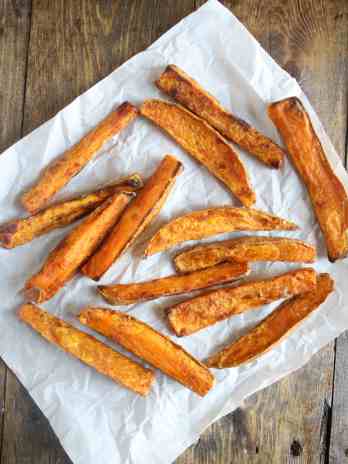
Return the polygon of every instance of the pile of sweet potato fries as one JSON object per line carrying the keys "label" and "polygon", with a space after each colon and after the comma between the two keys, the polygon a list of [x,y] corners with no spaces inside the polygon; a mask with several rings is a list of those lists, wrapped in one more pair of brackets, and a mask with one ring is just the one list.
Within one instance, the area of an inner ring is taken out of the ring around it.
{"label": "pile of sweet potato fries", "polygon": [[[242,203],[242,207],[223,206],[194,211],[172,220],[159,229],[147,244],[145,256],[166,251],[181,243],[236,231],[290,231],[299,228],[292,222],[252,208],[256,198],[245,166],[233,147],[233,142],[270,168],[280,168],[287,153],[306,188],[326,242],[329,261],[345,258],[348,252],[348,201],[346,192],[329,163],[307,113],[299,100],[293,97],[271,104],[268,111],[284,142],[286,150],[221,106],[219,102],[181,69],[170,64],[155,83],[159,89],[177,101],[145,100],[139,109],[125,101],[94,129],[61,156],[42,173],[35,184],[21,197],[22,205],[32,215],[11,221],[0,227],[0,245],[9,249],[25,244],[50,231],[83,219],[58,245],[48,256],[39,271],[28,279],[24,290],[28,302],[19,309],[19,317],[46,339],[113,380],[139,394],[147,395],[155,379],[154,372],[35,305],[52,298],[78,271],[92,279],[98,280],[144,231],[159,213],[183,167],[181,162],[169,154],[164,157],[151,177],[144,182],[139,174],[133,174],[99,190],[61,203],[49,204],[53,197],[87,164],[106,141],[126,127],[140,115],[150,120],[176,141],[186,152],[203,165]],[[274,346],[324,302],[335,286],[329,274],[317,274],[312,267],[302,268],[267,278],[249,280],[225,286],[248,275],[253,262],[281,262],[314,263],[317,250],[310,244],[291,238],[263,236],[246,236],[195,246],[174,256],[176,274],[145,282],[96,287],[107,302],[113,305],[127,305],[153,299],[216,287],[167,309],[168,325],[176,336],[187,336],[226,319],[280,299],[286,299],[255,327],[202,363],[169,338],[143,322],[123,312],[104,308],[86,307],[78,316],[79,322],[112,340],[146,362],[203,397],[214,386],[214,377],[208,368],[232,368],[258,357]]]}

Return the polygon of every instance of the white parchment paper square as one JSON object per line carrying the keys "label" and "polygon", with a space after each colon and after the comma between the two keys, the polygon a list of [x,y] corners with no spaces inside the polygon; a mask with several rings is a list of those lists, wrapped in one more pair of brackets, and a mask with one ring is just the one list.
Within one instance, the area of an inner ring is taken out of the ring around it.
{"label": "white parchment paper square", "polygon": [[[30,393],[50,422],[66,451],[75,464],[162,464],[172,462],[213,421],[236,408],[246,397],[302,366],[318,350],[348,327],[347,259],[332,265],[327,261],[324,244],[304,187],[288,161],[280,171],[270,170],[240,150],[257,194],[257,207],[291,220],[300,225],[300,230],[286,235],[307,240],[317,245],[320,255],[315,269],[330,272],[336,282],[336,290],[324,305],[279,346],[257,360],[238,369],[216,371],[217,385],[203,400],[159,372],[155,386],[146,399],[129,392],[46,342],[16,319],[16,309],[22,301],[20,290],[28,277],[39,268],[45,257],[66,233],[66,229],[52,232],[26,245],[13,250],[0,250],[1,277],[0,282],[1,307],[0,312],[0,354]],[[152,83],[168,63],[175,63],[195,78],[228,108],[280,143],[277,133],[266,113],[267,103],[292,95],[298,95],[305,104],[334,169],[347,187],[348,177],[336,153],[311,106],[296,81],[280,68],[234,16],[216,0],[210,0],[203,7],[180,22],[145,51],[137,55],[74,101],[52,119],[10,148],[0,158],[0,222],[22,214],[17,199],[50,161],[78,140],[116,106],[127,99],[137,104],[150,97],[163,97]],[[132,249],[114,264],[103,278],[101,283],[138,281],[166,275],[173,272],[169,254],[160,254],[142,261],[141,255],[147,240],[162,222],[185,212],[213,205],[234,204],[234,199],[218,182],[160,131],[139,117],[128,129],[107,144],[90,164],[59,194],[57,200],[89,190],[123,175],[138,171],[148,177],[166,152],[171,153],[183,161],[185,168],[160,215]],[[178,342],[201,360],[258,321],[274,308],[276,304],[232,318]],[[84,304],[106,304],[95,294],[95,283],[79,275],[43,307],[78,325],[74,316]],[[125,309],[163,332],[168,333],[162,310],[179,298],[167,298]],[[278,273],[295,267],[287,264],[255,265],[253,276]]]}

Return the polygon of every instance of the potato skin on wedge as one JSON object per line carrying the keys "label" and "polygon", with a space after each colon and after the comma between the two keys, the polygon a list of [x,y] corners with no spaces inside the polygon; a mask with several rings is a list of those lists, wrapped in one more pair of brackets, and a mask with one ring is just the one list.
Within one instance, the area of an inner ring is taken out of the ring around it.
{"label": "potato skin on wedge", "polygon": [[120,220],[111,231],[109,235],[102,245],[97,251],[86,263],[82,269],[82,273],[93,279],[98,280],[109,268],[129,247],[154,219],[158,215],[170,192],[175,182],[176,178],[183,170],[182,164],[174,157],[170,155],[166,155],[158,166],[156,170],[135,199]]}
{"label": "potato skin on wedge", "polygon": [[116,382],[137,393],[144,396],[148,394],[155,379],[155,376],[153,371],[144,367],[120,353],[117,352],[90,335],[79,330],[63,320],[56,317],[32,304],[25,304],[19,309],[18,316],[22,321],[26,323],[47,340],[80,360]]}
{"label": "potato skin on wedge", "polygon": [[184,275],[173,275],[166,277],[143,282],[126,284],[120,284],[98,287],[99,291],[106,301],[112,304],[119,305],[126,305],[159,298],[165,296],[181,294],[203,289],[220,284],[230,282],[248,274],[249,270],[247,263],[226,263],[214,267]]}
{"label": "potato skin on wedge", "polygon": [[135,192],[142,187],[143,183],[139,174],[133,174],[114,183],[114,184],[106,186],[94,192],[89,193],[76,198],[52,205],[41,211],[35,215],[10,221],[0,226],[0,246],[7,248],[13,248],[24,244],[54,229],[63,227],[72,223],[92,211],[105,200],[114,194],[120,192]]}
{"label": "potato skin on wedge", "polygon": [[315,214],[325,239],[328,253],[328,259],[332,262],[347,256],[348,252],[348,199],[347,192],[331,166],[318,137],[313,127],[309,116],[299,99],[294,96],[271,104],[268,109],[269,115],[279,132],[287,148],[290,157],[295,167],[307,188]]}
{"label": "potato skin on wedge", "polygon": [[317,279],[317,287],[312,291],[298,295],[284,302],[269,315],[250,331],[222,350],[209,358],[206,362],[207,366],[221,369],[226,368],[236,367],[243,363],[251,361],[270,350],[279,343],[294,330],[305,319],[310,316],[312,312],[320,306],[334,289],[334,283],[328,274],[320,274]]}
{"label": "potato skin on wedge", "polygon": [[214,266],[223,262],[250,262],[263,261],[298,262],[311,263],[315,261],[316,253],[315,247],[301,240],[278,237],[269,237],[251,236],[232,239],[194,247],[177,255],[174,259],[174,263],[177,270],[182,273],[192,272]]}
{"label": "potato skin on wedge", "polygon": [[215,382],[214,376],[210,372],[207,367],[170,339],[154,329],[147,324],[123,312],[110,310],[103,308],[88,307],[83,309],[79,316],[79,321],[83,324],[95,330],[101,334],[113,340],[121,345],[126,349],[155,367],[201,396],[205,396],[213,386]]}
{"label": "potato skin on wedge", "polygon": [[191,77],[176,65],[171,64],[167,66],[165,70],[156,82],[157,87],[194,113],[206,121],[225,137],[234,142],[265,164],[273,168],[279,168],[282,164],[284,156],[284,150],[269,138],[258,131],[243,120],[229,112],[210,94]]}
{"label": "potato skin on wedge", "polygon": [[37,212],[42,209],[53,196],[59,191],[76,175],[84,168],[106,141],[126,127],[137,117],[138,111],[136,107],[128,102],[124,102],[112,112],[76,144],[66,151],[44,170],[35,184],[26,192],[21,196],[21,202],[25,209],[32,214]]}
{"label": "potato skin on wedge", "polygon": [[38,303],[45,301],[54,296],[75,274],[86,260],[97,248],[107,234],[117,221],[133,197],[134,193],[117,193],[113,196],[109,198],[91,213],[61,241],[58,245],[48,256],[41,269],[26,282],[25,287],[25,292],[28,299]]}
{"label": "potato skin on wedge", "polygon": [[142,105],[140,109],[141,114],[156,124],[176,141],[185,151],[202,164],[232,192],[240,201],[245,206],[251,207],[256,202],[256,196],[253,190],[245,167],[237,154],[234,150],[217,131],[210,126],[203,120],[184,108],[178,105],[159,100],[146,100]]}
{"label": "potato skin on wedge", "polygon": [[145,251],[145,256],[147,256],[164,251],[183,242],[191,240],[198,240],[223,233],[239,231],[259,231],[282,230],[293,230],[298,229],[296,225],[286,220],[259,210],[247,208],[240,208],[227,206],[223,206],[194,211],[179,217],[169,222],[157,231],[150,241]]}
{"label": "potato skin on wedge", "polygon": [[168,309],[168,321],[170,326],[177,336],[182,336],[189,335],[232,316],[261,306],[286,297],[306,292],[315,289],[317,278],[315,271],[311,268],[304,268],[282,274],[271,278],[247,282],[237,286],[220,288],[198,296],[178,304]]}

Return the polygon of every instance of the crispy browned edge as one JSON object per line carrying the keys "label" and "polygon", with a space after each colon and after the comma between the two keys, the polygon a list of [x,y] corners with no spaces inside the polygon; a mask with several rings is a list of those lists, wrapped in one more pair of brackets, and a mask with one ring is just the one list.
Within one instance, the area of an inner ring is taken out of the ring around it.
{"label": "crispy browned edge", "polygon": [[40,303],[52,297],[67,281],[71,279],[83,263],[95,250],[118,219],[135,194],[131,192],[122,192],[114,195],[108,198],[67,235],[48,256],[41,269],[28,280],[25,285],[25,295],[29,300]]}
{"label": "crispy browned edge", "polygon": [[166,277],[138,283],[124,284],[119,284],[107,286],[99,286],[98,290],[108,303],[118,305],[126,305],[143,301],[151,300],[165,296],[181,294],[203,289],[220,284],[230,282],[240,277],[248,274],[249,269],[247,263],[226,263],[203,270],[184,275],[173,275]]}
{"label": "crispy browned edge", "polygon": [[102,203],[105,199],[118,192],[135,192],[143,186],[143,182],[141,176],[136,173],[129,176],[122,178],[111,184],[97,190],[69,200],[55,204],[43,210],[35,215],[10,221],[0,226],[0,246],[10,249],[27,243],[34,239],[55,229],[63,227],[70,224],[86,215]]}
{"label": "crispy browned edge", "polygon": [[193,391],[201,396],[206,395],[213,386],[215,381],[214,377],[204,364],[199,361],[190,354],[182,347],[174,342],[169,338],[157,331],[147,324],[123,312],[102,308],[88,307],[83,309],[79,316],[79,321],[83,324],[112,339],[134,354],[165,373]]}
{"label": "crispy browned edge", "polygon": [[78,174],[102,146],[106,140],[118,133],[132,122],[138,114],[138,109],[133,105],[126,101],[116,108],[91,131],[80,140],[80,141],[57,158],[42,172],[39,178],[33,186],[21,196],[21,203],[28,212],[35,213],[44,207],[49,200],[71,180],[74,176]]}
{"label": "crispy browned edge", "polygon": [[[161,252],[173,247],[180,243],[191,240],[198,240],[223,233],[238,231],[257,230],[293,230],[297,229],[297,225],[281,218],[259,210],[247,208],[241,208],[225,206],[215,207],[194,211],[178,217],[170,221],[159,229],[150,240],[144,254],[146,256]],[[208,232],[208,226],[211,227],[216,223],[216,219],[231,216],[238,214],[244,214],[245,211],[250,217],[245,219],[259,220],[259,227],[235,226],[227,228],[226,224],[218,229],[213,229]],[[197,226],[195,231],[190,224],[195,222]],[[188,229],[188,234],[184,235],[185,229]],[[202,229],[202,225],[205,226],[205,230]],[[169,236],[173,237],[169,241]],[[197,233],[202,230],[202,233]]]}
{"label": "crispy browned edge", "polygon": [[67,352],[111,379],[137,393],[144,396],[148,394],[152,384],[155,380],[155,376],[153,371],[144,367],[120,353],[112,349],[95,338],[77,329],[68,323],[56,317],[32,304],[23,304],[18,311],[18,317],[47,340]]}
{"label": "crispy browned edge", "polygon": [[[82,269],[82,273],[91,278],[97,280],[103,275],[112,264],[136,239],[153,220],[159,213],[173,186],[178,175],[182,172],[183,168],[181,162],[171,155],[166,155],[159,164],[154,172],[141,191],[111,232],[100,248],[86,263]],[[149,203],[147,210],[145,207],[146,203]]]}
{"label": "crispy browned edge", "polygon": [[328,257],[331,262],[346,257],[348,253],[348,197],[344,187],[334,172],[329,162],[319,139],[314,129],[309,116],[300,100],[294,96],[271,104],[268,109],[268,113],[283,139],[293,163],[307,188],[316,216],[326,241],[328,252]]}
{"label": "crispy browned edge", "polygon": [[[180,105],[160,100],[150,99],[144,101],[140,108],[141,115],[149,119],[174,139],[185,151],[202,164],[234,194],[244,206],[250,207],[256,202],[256,195],[252,187],[248,173],[243,163],[235,151],[217,131],[203,120]],[[198,139],[205,148],[195,146]],[[196,142],[192,143],[192,137],[195,137]],[[171,121],[174,115],[177,121]]]}
{"label": "crispy browned edge", "polygon": [[[223,262],[231,261],[240,262],[269,261],[303,262],[310,263],[314,262],[316,257],[316,250],[314,246],[301,240],[282,237],[248,236],[196,246],[183,251],[176,255],[174,259],[174,264],[177,271],[182,273],[193,272],[213,266]],[[271,256],[269,252],[265,251],[265,247],[273,247],[278,252]]]}
{"label": "crispy browned edge", "polygon": [[316,274],[313,268],[304,268],[291,271],[265,279],[258,279],[230,287],[224,287],[204,293],[193,298],[186,300],[167,309],[168,321],[169,326],[177,336],[183,336],[190,335],[209,326],[243,312],[254,309],[278,299],[312,290],[316,285]]}
{"label": "crispy browned edge", "polygon": [[243,363],[251,361],[270,350],[277,345],[296,328],[305,318],[309,317],[314,310],[323,303],[334,288],[334,283],[329,274],[320,274],[317,279],[317,286],[315,290],[295,296],[284,302],[251,330],[217,353],[208,358],[205,364],[209,367],[222,368],[236,367]]}
{"label": "crispy browned edge", "polygon": [[158,88],[176,100],[181,104],[200,117],[204,119],[224,136],[228,139],[234,142],[267,165],[274,168],[279,168],[282,164],[284,156],[284,150],[268,137],[262,134],[252,127],[245,121],[241,119],[229,112],[219,103],[217,99],[207,92],[201,85],[185,72],[176,65],[170,64],[155,82]]}

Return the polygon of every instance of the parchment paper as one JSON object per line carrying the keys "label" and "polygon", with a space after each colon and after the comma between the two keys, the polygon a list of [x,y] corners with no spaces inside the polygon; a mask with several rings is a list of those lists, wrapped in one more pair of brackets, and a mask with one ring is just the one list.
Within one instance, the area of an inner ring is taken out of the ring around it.
{"label": "parchment paper", "polygon": [[[320,258],[314,267],[321,271],[329,271],[336,282],[336,290],[322,307],[279,346],[257,360],[237,369],[216,371],[217,385],[203,400],[158,371],[154,388],[146,399],[131,393],[49,344],[16,319],[16,309],[22,301],[20,291],[27,277],[39,269],[45,257],[67,233],[67,229],[56,231],[17,249],[0,251],[1,280],[0,354],[48,418],[66,451],[75,464],[117,464],[170,463],[192,443],[209,424],[236,408],[248,396],[302,366],[318,350],[348,327],[347,259],[332,265],[327,261],[323,241],[305,190],[287,159],[281,171],[266,168],[248,155],[238,150],[249,171],[258,198],[256,207],[296,222],[302,229],[287,235],[317,244]],[[39,172],[53,159],[78,140],[116,106],[126,99],[139,105],[147,97],[163,97],[152,83],[168,63],[175,63],[194,77],[228,108],[280,143],[277,133],[265,111],[269,102],[292,95],[298,95],[305,104],[332,164],[340,178],[348,185],[348,177],[317,117],[296,81],[280,68],[234,16],[216,0],[210,1],[172,28],[143,53],[138,54],[73,102],[53,118],[6,151],[0,158],[0,222],[22,214],[17,198],[38,176]],[[70,197],[78,192],[85,192],[123,175],[136,171],[149,176],[165,153],[173,153],[184,163],[185,168],[159,217],[127,254],[114,264],[104,277],[101,283],[140,281],[173,273],[170,254],[159,254],[145,260],[141,258],[147,240],[162,223],[182,213],[212,205],[234,204],[234,200],[215,178],[195,162],[167,137],[145,120],[139,118],[134,124],[104,147],[96,157],[54,200]],[[189,337],[176,340],[197,357],[203,359],[268,314],[278,303],[230,319]],[[85,304],[106,305],[94,290],[96,283],[79,275],[43,307],[79,326],[74,317]],[[162,310],[183,297],[164,299],[124,308],[164,333],[168,333]],[[287,264],[256,265],[251,277],[274,274],[295,267]]]}

